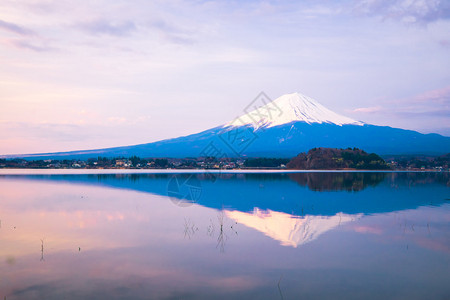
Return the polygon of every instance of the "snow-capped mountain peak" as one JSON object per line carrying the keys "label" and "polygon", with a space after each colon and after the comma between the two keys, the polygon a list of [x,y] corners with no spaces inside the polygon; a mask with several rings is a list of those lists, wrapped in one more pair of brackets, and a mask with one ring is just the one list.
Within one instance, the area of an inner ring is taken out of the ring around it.
{"label": "snow-capped mountain peak", "polygon": [[338,114],[328,109],[313,99],[299,93],[293,93],[281,96],[273,101],[259,107],[255,105],[254,109],[230,122],[224,125],[224,127],[233,126],[251,126],[255,128],[268,128],[285,124],[298,121],[302,121],[309,124],[314,123],[327,123],[339,125],[349,124],[354,125],[363,125],[363,123]]}

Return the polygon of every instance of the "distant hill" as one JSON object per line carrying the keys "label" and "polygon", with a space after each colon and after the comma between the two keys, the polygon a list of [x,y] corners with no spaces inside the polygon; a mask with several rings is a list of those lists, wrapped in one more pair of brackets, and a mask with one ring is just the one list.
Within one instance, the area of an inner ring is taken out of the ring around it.
{"label": "distant hill", "polygon": [[381,157],[374,153],[369,154],[360,149],[354,148],[343,149],[327,148],[314,148],[306,153],[301,153],[289,161],[287,165],[287,169],[314,170],[347,169],[374,170],[382,170],[389,169],[389,167]]}

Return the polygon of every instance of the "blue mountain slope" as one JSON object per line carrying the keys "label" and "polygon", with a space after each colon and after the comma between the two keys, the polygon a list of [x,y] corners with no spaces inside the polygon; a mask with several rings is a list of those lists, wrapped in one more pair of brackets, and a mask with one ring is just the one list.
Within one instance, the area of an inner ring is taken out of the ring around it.
{"label": "blue mountain slope", "polygon": [[309,97],[296,93],[283,96],[236,119],[230,123],[195,134],[146,144],[93,150],[8,156],[12,157],[21,157],[33,159],[64,158],[70,159],[74,158],[85,159],[92,157],[103,156],[111,157],[136,155],[142,157],[171,157],[175,158],[209,156],[281,157],[289,158],[315,147],[329,147],[338,148],[357,147],[369,152],[375,152],[382,155],[401,154],[429,154],[438,155],[450,152],[450,137],[446,137],[436,134],[422,134],[418,132],[390,127],[365,124],[337,114],[324,107]]}
{"label": "blue mountain slope", "polygon": [[433,154],[450,153],[450,138],[435,134],[422,134],[414,131],[406,130],[384,126],[364,125],[363,126],[345,125],[340,126],[332,124],[307,124],[303,122],[296,122],[288,125],[272,128],[266,132],[261,132],[258,139],[248,148],[247,154],[250,156],[276,156],[291,157],[315,147],[325,147],[340,148],[355,147],[363,149],[369,152],[375,152],[381,154],[417,154],[422,153]]}
{"label": "blue mountain slope", "polygon": [[[104,149],[28,155],[22,155],[21,157],[37,159],[54,158],[75,158],[84,159],[100,156],[130,156],[135,155],[143,157],[193,157],[206,156],[214,153],[207,150],[213,145],[221,154],[234,157],[239,155],[249,157],[293,157],[300,153],[315,147],[327,147],[340,148],[355,147],[380,154],[442,154],[450,152],[450,138],[435,134],[423,134],[413,131],[383,126],[367,125],[360,126],[354,125],[316,124],[309,124],[300,121],[269,128],[254,130],[250,127],[234,128],[228,128],[225,132],[221,126],[192,135],[152,143]],[[244,132],[248,143],[241,148],[229,135],[240,135],[234,131]]]}

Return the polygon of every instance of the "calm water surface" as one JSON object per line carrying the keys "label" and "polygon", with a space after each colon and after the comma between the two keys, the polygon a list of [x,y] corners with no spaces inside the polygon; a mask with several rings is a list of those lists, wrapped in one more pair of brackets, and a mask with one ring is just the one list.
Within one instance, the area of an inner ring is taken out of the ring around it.
{"label": "calm water surface", "polygon": [[335,173],[246,174],[101,174],[79,175],[0,175],[0,299],[128,299],[450,299],[450,177],[448,173]]}

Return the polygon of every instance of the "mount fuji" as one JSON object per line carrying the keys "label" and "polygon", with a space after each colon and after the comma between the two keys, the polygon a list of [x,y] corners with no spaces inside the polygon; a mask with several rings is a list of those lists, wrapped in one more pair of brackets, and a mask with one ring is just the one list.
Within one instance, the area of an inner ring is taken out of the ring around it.
{"label": "mount fuji", "polygon": [[385,126],[370,125],[338,114],[328,109],[313,99],[298,93],[284,95],[272,101],[265,101],[262,96],[262,105],[251,104],[246,110],[245,114],[223,125],[191,135],[144,144],[103,149],[65,152],[18,155],[11,155],[7,157],[19,157],[33,159],[53,158],[58,159],[72,158],[83,159],[100,156],[112,157],[136,155],[142,157],[169,157],[176,158],[210,156],[221,157],[284,157],[289,158],[315,147],[327,147],[338,148],[357,147],[369,152],[375,152],[382,155],[409,154],[442,154],[450,152],[450,138],[437,134],[422,134],[418,132]]}

